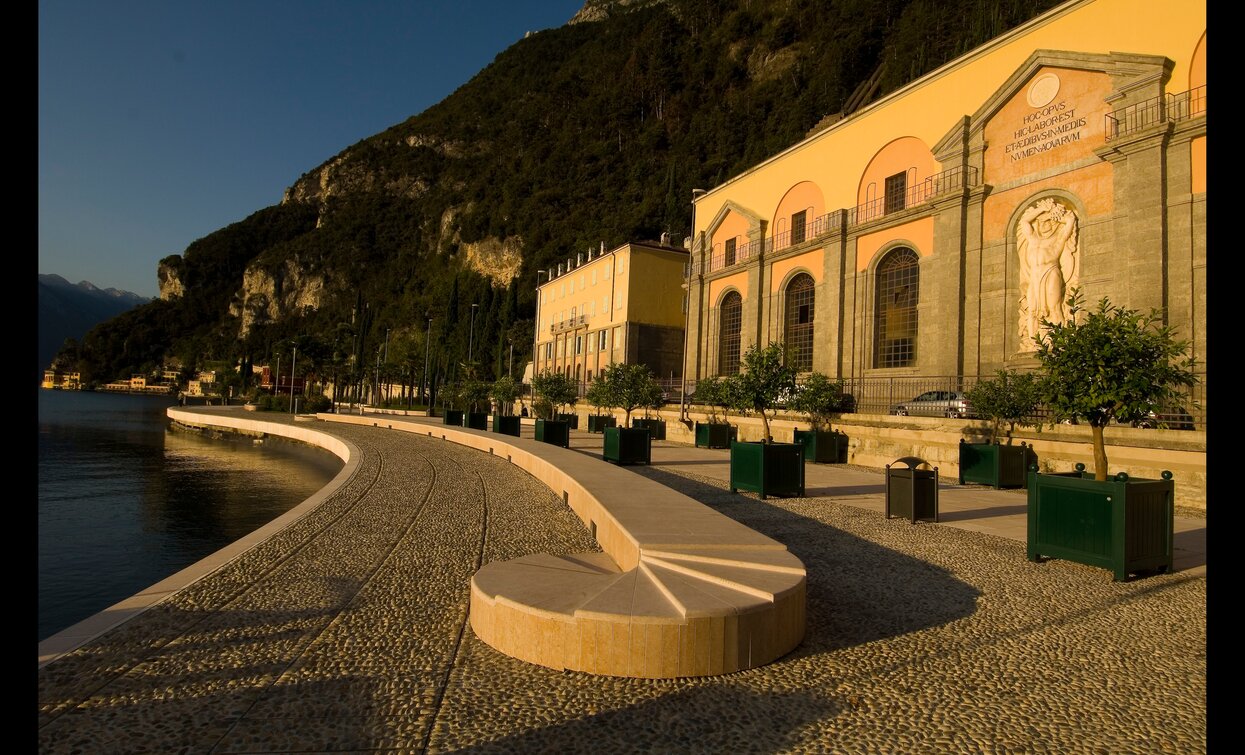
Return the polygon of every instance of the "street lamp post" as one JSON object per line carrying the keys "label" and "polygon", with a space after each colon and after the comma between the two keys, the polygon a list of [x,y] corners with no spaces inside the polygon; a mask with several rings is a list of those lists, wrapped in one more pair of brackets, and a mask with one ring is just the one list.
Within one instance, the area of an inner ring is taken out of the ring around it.
{"label": "street lamp post", "polygon": [[290,390],[291,404],[291,413],[295,414],[295,404],[296,400],[294,396],[294,381],[296,373],[297,343],[292,343],[293,352],[292,359],[291,386]]}
{"label": "street lamp post", "polygon": [[688,333],[690,327],[690,285],[695,255],[697,234],[695,221],[696,211],[696,200],[707,192],[702,189],[694,189],[692,191],[692,225],[691,229],[692,233],[688,264],[684,287],[685,291],[685,323],[680,396],[680,405],[681,419],[685,421],[687,417],[686,389],[687,377]]}
{"label": "street lamp post", "polygon": [[421,395],[428,412],[432,411],[428,401],[427,386],[427,381],[429,366],[430,342],[430,330],[432,319],[426,311],[425,315],[427,322],[425,345],[425,368],[422,376],[421,385]]}
{"label": "street lamp post", "polygon": [[473,347],[474,325],[475,316],[478,306],[477,302],[471,305],[471,319],[469,335],[469,349],[468,362],[469,368],[473,363]]}

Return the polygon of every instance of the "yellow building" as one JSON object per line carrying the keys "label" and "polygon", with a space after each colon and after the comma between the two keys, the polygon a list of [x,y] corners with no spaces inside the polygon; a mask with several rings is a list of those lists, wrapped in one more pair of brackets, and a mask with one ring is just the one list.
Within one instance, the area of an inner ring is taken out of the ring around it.
{"label": "yellow building", "polygon": [[647,364],[658,379],[679,378],[682,374],[685,318],[683,282],[689,256],[687,251],[663,243],[627,243],[611,251],[581,255],[537,276],[548,279],[538,289],[534,372],[557,371],[572,378],[583,388],[611,362]]}
{"label": "yellow building", "polygon": [[856,382],[908,379],[905,389],[935,377],[963,381],[1004,368],[1036,367],[1032,338],[1043,320],[1063,321],[1067,292],[1079,287],[1090,305],[1103,297],[1134,310],[1161,308],[1200,364],[1206,361],[1206,9],[1202,3],[1179,0],[1072,0],[838,121],[694,200],[688,379],[735,373],[744,350],[753,344],[784,342],[794,365]]}
{"label": "yellow building", "polygon": [[49,369],[44,371],[44,375],[42,383],[42,387],[46,389],[73,390],[80,390],[80,372],[70,372],[54,369]]}

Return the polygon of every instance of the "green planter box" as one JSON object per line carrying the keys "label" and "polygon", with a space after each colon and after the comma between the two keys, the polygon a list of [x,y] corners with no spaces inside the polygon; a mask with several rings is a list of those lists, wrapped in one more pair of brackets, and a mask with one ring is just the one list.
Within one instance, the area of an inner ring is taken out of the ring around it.
{"label": "green planter box", "polygon": [[804,497],[805,492],[804,447],[798,444],[750,442],[740,442],[730,441],[730,470],[729,485],[732,493],[742,489],[758,493],[763,500],[769,495]]}
{"label": "green planter box", "polygon": [[972,483],[991,485],[994,489],[1027,487],[1028,468],[1037,461],[1036,454],[1023,441],[1019,446],[968,443],[962,438],[959,443],[959,484]]}
{"label": "green planter box", "polygon": [[696,447],[715,448],[729,448],[733,439],[736,437],[735,428],[728,424],[722,423],[697,423],[695,425],[695,443]]}
{"label": "green planter box", "polygon": [[601,433],[606,428],[611,427],[615,427],[617,423],[616,417],[609,415],[590,415],[587,419],[587,430],[591,433]]}
{"label": "green planter box", "polygon": [[[914,457],[904,457],[886,466],[885,493],[885,515],[887,519],[898,517],[907,518],[914,524],[919,520],[938,521],[938,467],[929,470],[917,469],[919,465],[927,464],[924,460]],[[904,464],[907,468],[899,468],[897,464]]]}
{"label": "green planter box", "polygon": [[1125,581],[1131,573],[1171,571],[1173,562],[1174,518],[1174,483],[1170,472],[1163,471],[1160,479],[1132,479],[1122,472],[1104,481],[1095,480],[1092,473],[1087,473],[1083,464],[1078,464],[1076,473],[1039,474],[1035,465],[1031,466],[1028,484],[1028,561],[1039,561],[1044,557],[1060,558],[1113,571],[1114,581]]}
{"label": "green planter box", "polygon": [[819,431],[794,429],[793,436],[794,443],[803,445],[805,452],[805,460],[818,463],[846,463],[848,455],[848,435],[838,431]]}
{"label": "green planter box", "polygon": [[666,440],[666,424],[664,420],[648,418],[650,419],[639,418],[632,421],[632,428],[648,428],[652,440]]}
{"label": "green planter box", "polygon": [[492,431],[496,433],[520,437],[520,417],[496,414],[492,415]]}
{"label": "green planter box", "polygon": [[563,447],[569,449],[569,425],[566,421],[537,419],[535,423],[535,439],[544,442]]}
{"label": "green planter box", "polygon": [[464,419],[463,426],[471,429],[488,430],[489,415],[485,412],[466,412]]}
{"label": "green planter box", "polygon": [[652,439],[649,432],[646,428],[620,428],[615,426],[604,428],[604,440],[603,459],[618,464],[651,463],[651,443]]}
{"label": "green planter box", "polygon": [[557,420],[562,421],[567,423],[570,429],[578,429],[579,425],[579,418],[577,414],[573,413],[557,414]]}
{"label": "green planter box", "polygon": [[463,426],[464,420],[464,412],[461,410],[445,410],[443,417],[443,424],[448,425]]}

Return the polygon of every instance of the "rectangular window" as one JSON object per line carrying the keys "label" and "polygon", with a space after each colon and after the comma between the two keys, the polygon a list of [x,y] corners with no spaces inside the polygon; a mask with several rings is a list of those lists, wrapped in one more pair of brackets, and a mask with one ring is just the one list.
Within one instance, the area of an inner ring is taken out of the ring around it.
{"label": "rectangular window", "polygon": [[553,344],[554,343],[550,342],[545,345],[545,356],[546,360],[552,359],[553,355]]}
{"label": "rectangular window", "polygon": [[619,310],[622,306],[623,295],[622,292],[618,292],[615,297],[614,308]]}
{"label": "rectangular window", "polygon": [[605,266],[603,273],[603,278],[607,280],[609,279],[611,274],[612,266]]}
{"label": "rectangular window", "polygon": [[583,336],[576,336],[575,341],[575,355],[579,355],[582,354],[583,348]]}
{"label": "rectangular window", "polygon": [[587,349],[589,353],[595,352],[595,346],[596,340],[595,335],[590,335],[587,340]]}
{"label": "rectangular window", "polygon": [[603,312],[607,314],[610,310],[610,301],[608,296],[603,298]]}
{"label": "rectangular window", "polygon": [[608,331],[603,329],[599,334],[599,350],[603,351],[607,349]]}
{"label": "rectangular window", "polygon": [[806,211],[803,210],[793,214],[791,220],[791,244],[794,245],[804,242],[806,237]]}
{"label": "rectangular window", "polygon": [[620,327],[613,327],[613,349],[616,350],[620,348]]}
{"label": "rectangular window", "polygon": [[885,213],[890,213],[902,210],[906,207],[907,173],[901,172],[885,179]]}
{"label": "rectangular window", "polygon": [[724,261],[723,266],[728,267],[735,264],[736,254],[736,248],[737,238],[730,238],[725,241],[724,246]]}
{"label": "rectangular window", "polygon": [[598,270],[594,269],[591,276],[591,281],[592,285],[596,285],[597,283],[597,271]]}

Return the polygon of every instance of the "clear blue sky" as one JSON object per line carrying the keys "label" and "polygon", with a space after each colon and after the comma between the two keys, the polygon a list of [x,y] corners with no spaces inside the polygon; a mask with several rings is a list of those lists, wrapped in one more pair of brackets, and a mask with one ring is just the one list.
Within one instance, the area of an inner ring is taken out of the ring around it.
{"label": "clear blue sky", "polygon": [[39,115],[38,271],[151,296],[158,294],[157,260],[183,251],[191,242],[281,200],[284,190],[303,174],[347,147],[427,109],[457,89],[525,33],[562,26],[583,6],[583,0],[211,0],[38,0]]}

